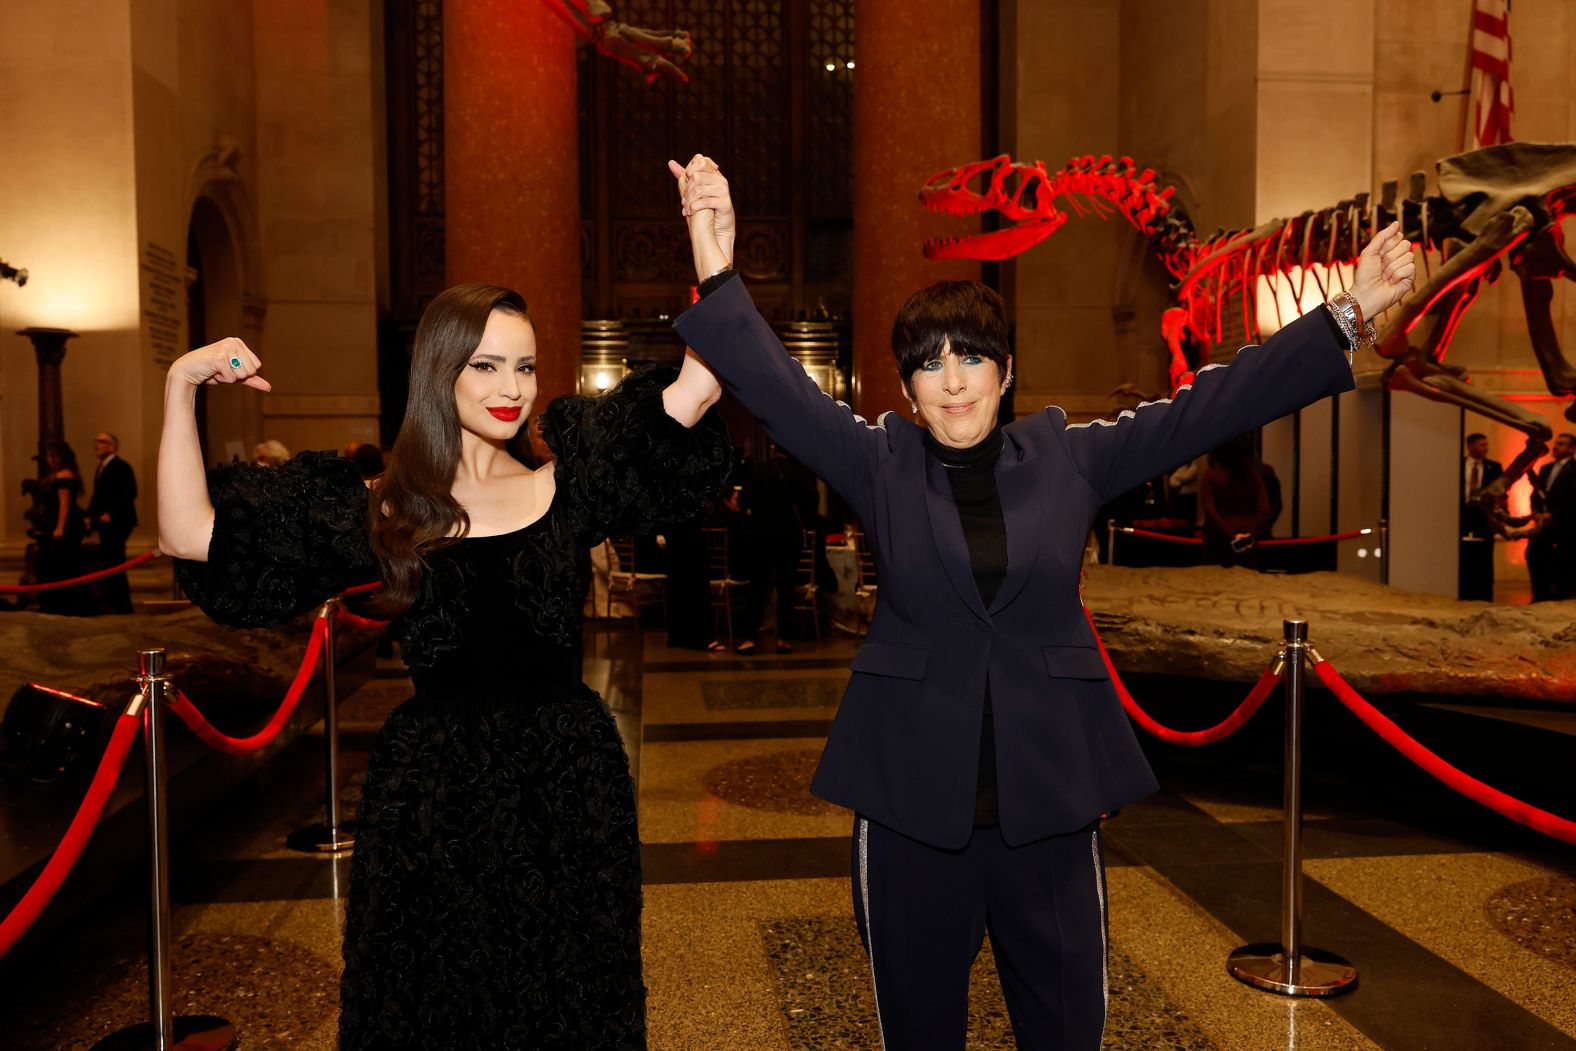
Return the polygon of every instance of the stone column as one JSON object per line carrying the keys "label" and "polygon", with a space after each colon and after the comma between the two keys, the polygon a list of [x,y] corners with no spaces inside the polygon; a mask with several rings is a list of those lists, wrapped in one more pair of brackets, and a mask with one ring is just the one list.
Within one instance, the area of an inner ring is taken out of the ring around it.
{"label": "stone column", "polygon": [[521,291],[528,304],[538,343],[539,407],[550,397],[575,391],[579,365],[581,281],[578,170],[577,80],[574,33],[542,4],[510,0],[447,0],[444,5],[444,93],[447,268],[449,284],[487,281]]}
{"label": "stone column", "polygon": [[37,448],[38,476],[43,479],[49,472],[45,459],[49,450],[66,442],[65,435],[61,372],[61,368],[66,352],[66,342],[79,334],[69,330],[54,328],[30,327],[17,332],[32,341],[38,368],[38,420],[39,428]]}
{"label": "stone column", "polygon": [[920,253],[926,237],[977,231],[978,222],[935,216],[918,206],[917,193],[926,178],[942,169],[981,159],[980,7],[977,0],[935,0],[924,5],[896,0],[859,0],[856,10],[856,72],[854,106],[854,405],[869,420],[890,408],[909,413],[890,354],[891,324],[898,308],[913,291],[938,280],[979,278],[980,264],[967,261],[929,262]]}

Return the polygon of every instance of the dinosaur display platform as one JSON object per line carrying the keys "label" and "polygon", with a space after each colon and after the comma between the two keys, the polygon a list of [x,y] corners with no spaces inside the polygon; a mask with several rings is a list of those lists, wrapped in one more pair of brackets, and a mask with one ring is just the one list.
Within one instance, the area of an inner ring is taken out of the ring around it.
{"label": "dinosaur display platform", "polygon": [[1084,599],[1115,664],[1124,674],[1142,673],[1252,683],[1279,647],[1285,618],[1307,619],[1313,647],[1362,693],[1377,700],[1390,693],[1576,704],[1576,601],[1527,606],[1470,602],[1409,592],[1338,573],[1277,575],[1214,567],[1145,568],[1090,566],[1085,576]]}

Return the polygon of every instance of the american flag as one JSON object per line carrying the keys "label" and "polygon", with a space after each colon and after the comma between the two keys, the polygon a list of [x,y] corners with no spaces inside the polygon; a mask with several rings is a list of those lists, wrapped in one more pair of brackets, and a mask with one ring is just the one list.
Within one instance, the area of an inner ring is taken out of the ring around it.
{"label": "american flag", "polygon": [[1508,27],[1509,0],[1474,0],[1471,45],[1471,80],[1469,112],[1472,122],[1471,148],[1512,141],[1510,122],[1514,107],[1510,76],[1511,45]]}

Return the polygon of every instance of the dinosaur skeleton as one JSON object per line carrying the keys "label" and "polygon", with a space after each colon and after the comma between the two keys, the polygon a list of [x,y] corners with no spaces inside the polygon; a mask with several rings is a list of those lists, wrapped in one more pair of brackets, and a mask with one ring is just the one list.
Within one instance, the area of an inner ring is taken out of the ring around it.
{"label": "dinosaur skeleton", "polygon": [[601,54],[643,73],[648,84],[663,76],[688,84],[688,77],[675,63],[689,57],[692,52],[689,32],[680,30],[654,31],[614,20],[612,8],[603,0],[541,0],[545,6],[567,24],[583,40],[590,44]]}
{"label": "dinosaur skeleton", "polygon": [[[1544,419],[1466,384],[1464,370],[1443,363],[1461,317],[1507,266],[1519,277],[1531,345],[1551,394],[1576,394],[1576,369],[1562,350],[1550,309],[1555,278],[1576,279],[1576,265],[1565,251],[1559,221],[1576,207],[1576,144],[1510,143],[1451,156],[1436,162],[1438,193],[1427,196],[1425,173],[1412,172],[1403,198],[1396,181],[1385,182],[1377,199],[1363,193],[1324,209],[1200,238],[1180,206],[1173,202],[1174,187],[1158,187],[1153,169],[1137,170],[1130,158],[1080,156],[1053,174],[1040,162],[1021,164],[1006,155],[937,173],[918,194],[925,208],[961,217],[992,212],[1013,224],[1002,229],[925,243],[927,258],[997,260],[1017,255],[1048,237],[1069,218],[1058,202],[1077,214],[1120,215],[1148,238],[1173,278],[1172,304],[1162,316],[1161,331],[1169,350],[1172,389],[1190,382],[1211,345],[1225,341],[1231,314],[1240,314],[1244,342],[1255,342],[1259,334],[1257,291],[1261,278],[1270,282],[1277,316],[1284,283],[1301,313],[1308,277],[1314,278],[1321,300],[1339,290],[1325,284],[1344,280],[1340,267],[1354,265],[1361,247],[1394,219],[1421,253],[1422,279],[1403,303],[1391,309],[1379,327],[1377,351],[1387,362],[1385,386],[1472,411],[1525,433],[1527,444],[1482,498],[1502,532],[1511,524],[1503,512],[1505,491],[1546,452],[1552,430]],[[1575,404],[1566,407],[1565,417],[1576,422]],[[1425,317],[1431,323],[1412,337]]]}

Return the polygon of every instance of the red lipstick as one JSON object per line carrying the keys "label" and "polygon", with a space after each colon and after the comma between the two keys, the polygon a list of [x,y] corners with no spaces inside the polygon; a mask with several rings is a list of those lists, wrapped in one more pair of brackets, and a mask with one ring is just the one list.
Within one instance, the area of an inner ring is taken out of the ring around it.
{"label": "red lipstick", "polygon": [[488,407],[488,411],[496,418],[505,422],[513,422],[519,418],[521,411],[521,407],[515,406],[513,407]]}

